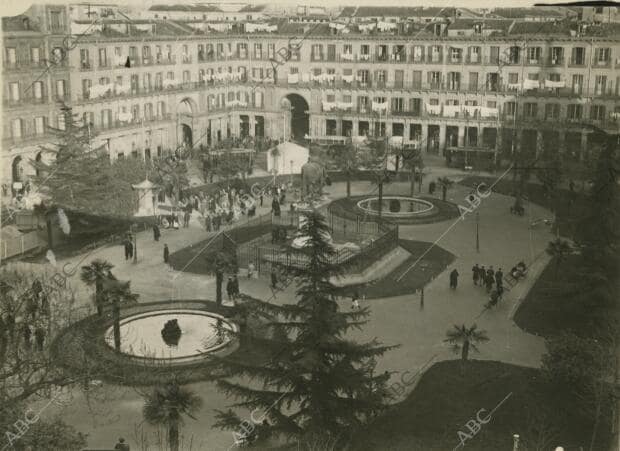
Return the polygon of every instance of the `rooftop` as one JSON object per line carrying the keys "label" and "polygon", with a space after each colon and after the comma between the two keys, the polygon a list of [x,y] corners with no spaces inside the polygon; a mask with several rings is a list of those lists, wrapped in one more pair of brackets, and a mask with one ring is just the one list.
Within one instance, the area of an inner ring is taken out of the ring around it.
{"label": "rooftop", "polygon": [[490,30],[488,29],[495,30],[507,31],[514,21],[507,19],[484,19],[480,18],[478,19],[457,19],[449,26],[449,30],[469,30],[473,28],[475,24],[483,24],[483,29]]}
{"label": "rooftop", "polygon": [[19,16],[6,17],[2,17],[2,29],[4,32],[25,31],[40,31],[38,24],[25,15],[17,15]]}
{"label": "rooftop", "polygon": [[159,5],[154,5],[149,8],[150,11],[176,11],[199,12],[223,12],[219,7],[212,5],[182,5],[184,4],[168,5],[161,4]]}
{"label": "rooftop", "polygon": [[453,16],[455,12],[455,8],[449,7],[440,8],[438,7],[430,7],[426,8],[422,7],[372,7],[361,6],[359,7],[344,7],[339,17],[425,17],[435,17],[439,16],[446,17]]}
{"label": "rooftop", "polygon": [[560,8],[544,7],[536,7],[534,8],[497,8],[492,10],[492,14],[500,17],[512,19],[521,19],[537,17],[544,18],[561,18],[565,16]]}

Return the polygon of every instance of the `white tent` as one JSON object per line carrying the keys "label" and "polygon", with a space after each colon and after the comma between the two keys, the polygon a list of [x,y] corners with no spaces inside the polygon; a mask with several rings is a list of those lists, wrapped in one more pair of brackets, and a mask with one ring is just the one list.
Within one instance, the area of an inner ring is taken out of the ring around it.
{"label": "white tent", "polygon": [[291,142],[285,142],[280,144],[276,147],[277,151],[275,153],[273,148],[268,152],[267,165],[268,172],[271,172],[275,169],[278,175],[289,174],[301,174],[301,167],[308,161],[309,155],[309,149]]}

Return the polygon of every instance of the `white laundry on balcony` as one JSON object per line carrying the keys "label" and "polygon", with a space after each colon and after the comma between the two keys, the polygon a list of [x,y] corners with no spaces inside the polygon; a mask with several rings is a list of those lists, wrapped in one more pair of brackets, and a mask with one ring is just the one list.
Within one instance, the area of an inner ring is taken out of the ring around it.
{"label": "white laundry on balcony", "polygon": [[302,76],[302,82],[306,83],[309,82],[311,78],[311,74],[305,73],[303,73]]}
{"label": "white laundry on balcony", "polygon": [[521,88],[521,84],[519,83],[508,83],[507,85],[509,90],[520,90]]}
{"label": "white laundry on balcony", "polygon": [[368,61],[370,59],[370,55],[368,54],[361,54],[360,56],[360,60]]}
{"label": "white laundry on balcony", "polygon": [[397,24],[395,23],[389,22],[379,21],[377,25],[377,28],[382,31],[387,31],[392,30],[397,28]]}
{"label": "white laundry on balcony", "polygon": [[125,94],[130,92],[130,86],[128,85],[115,84],[114,86],[114,90],[115,94],[119,95],[120,94]]}
{"label": "white laundry on balcony", "polygon": [[353,61],[354,57],[353,54],[349,53],[345,53],[341,54],[341,59],[347,61]]}
{"label": "white laundry on balcony", "polygon": [[544,86],[547,88],[564,88],[565,86],[565,81],[559,81],[545,80],[544,82]]}
{"label": "white laundry on balcony", "polygon": [[334,110],[337,106],[337,104],[338,103],[334,102],[322,101],[323,111],[330,111]]}
{"label": "white laundry on balcony", "polygon": [[447,117],[456,117],[457,115],[461,110],[461,106],[457,105],[447,105],[445,106],[444,107],[444,116]]}
{"label": "white laundry on balcony", "polygon": [[481,107],[479,106],[467,105],[463,105],[462,108],[463,113],[466,113],[469,117],[474,117]]}
{"label": "white laundry on balcony", "polygon": [[122,122],[131,122],[133,117],[131,113],[129,112],[122,112],[118,114],[118,120]]}
{"label": "white laundry on balcony", "polygon": [[383,110],[387,111],[388,107],[388,102],[385,102],[381,103],[373,101],[371,107],[372,111],[378,112],[385,111]]}
{"label": "white laundry on balcony", "polygon": [[114,59],[114,64],[117,66],[124,66],[126,63],[127,58],[121,55],[117,55]]}
{"label": "white laundry on balcony", "polygon": [[539,80],[533,80],[527,79],[523,81],[524,90],[525,89],[536,89],[540,87],[540,83]]}
{"label": "white laundry on balcony", "polygon": [[297,84],[299,81],[299,75],[298,73],[294,74],[290,74],[289,72],[287,79],[289,84]]}
{"label": "white laundry on balcony", "polygon": [[352,75],[343,75],[342,78],[343,81],[348,83],[352,83],[354,80],[354,76]]}
{"label": "white laundry on balcony", "polygon": [[337,107],[338,109],[347,111],[352,109],[353,107],[353,103],[349,102],[337,102]]}
{"label": "white laundry on balcony", "polygon": [[425,107],[427,112],[434,115],[439,115],[441,112],[441,105],[434,105],[426,104],[425,102]]}
{"label": "white laundry on balcony", "polygon": [[481,117],[497,117],[498,115],[498,110],[497,108],[483,107],[479,107]]}

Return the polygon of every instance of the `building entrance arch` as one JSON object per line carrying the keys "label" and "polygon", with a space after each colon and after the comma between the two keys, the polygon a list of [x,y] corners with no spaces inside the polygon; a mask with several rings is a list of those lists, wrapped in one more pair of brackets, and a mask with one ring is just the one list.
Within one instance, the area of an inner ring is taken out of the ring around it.
{"label": "building entrance arch", "polygon": [[295,93],[289,93],[284,98],[282,102],[282,108],[285,113],[288,113],[289,119],[288,124],[285,123],[285,128],[284,132],[285,138],[290,136],[293,139],[299,141],[303,140],[306,135],[309,134],[309,104],[303,96]]}

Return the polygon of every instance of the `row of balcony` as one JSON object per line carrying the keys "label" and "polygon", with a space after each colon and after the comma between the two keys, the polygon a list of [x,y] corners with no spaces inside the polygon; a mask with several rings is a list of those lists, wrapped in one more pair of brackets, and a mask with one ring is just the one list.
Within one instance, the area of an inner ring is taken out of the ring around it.
{"label": "row of balcony", "polygon": [[15,99],[8,97],[3,98],[3,106],[8,107],[15,107],[46,104],[53,102],[65,101],[69,100],[69,94],[60,95],[56,94],[51,97],[51,99],[46,95],[40,97],[28,96]]}
{"label": "row of balcony", "polygon": [[49,60],[42,60],[36,61],[26,60],[8,61],[4,61],[3,65],[3,69],[5,72],[12,71],[21,71],[37,69],[43,69],[50,68],[48,69],[59,68],[68,68],[68,64],[66,59],[51,59]]}

